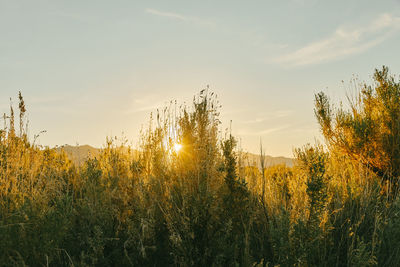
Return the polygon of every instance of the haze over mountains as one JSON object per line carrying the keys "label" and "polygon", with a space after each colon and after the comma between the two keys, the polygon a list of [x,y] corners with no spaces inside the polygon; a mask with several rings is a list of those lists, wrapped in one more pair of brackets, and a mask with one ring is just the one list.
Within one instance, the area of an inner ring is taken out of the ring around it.
{"label": "haze over mountains", "polygon": [[75,164],[80,165],[85,162],[88,158],[93,158],[99,155],[100,151],[100,149],[87,145],[72,146],[70,145],[63,145],[65,146],[58,147],[57,150],[58,151],[64,150],[68,157],[68,158],[72,160]]}
{"label": "haze over mountains", "polygon": [[[83,164],[89,157],[90,159],[94,158],[100,154],[101,150],[100,148],[96,148],[89,145],[81,145],[77,146],[65,145],[57,148],[58,151],[63,150],[65,151],[67,155],[75,164],[79,165]],[[294,159],[285,157],[276,157],[265,155],[265,166],[269,167],[281,164],[285,164],[286,166],[291,167],[294,165]],[[259,155],[251,153],[245,152],[241,156],[243,164],[248,166],[249,165],[255,165],[260,167],[260,159]]]}

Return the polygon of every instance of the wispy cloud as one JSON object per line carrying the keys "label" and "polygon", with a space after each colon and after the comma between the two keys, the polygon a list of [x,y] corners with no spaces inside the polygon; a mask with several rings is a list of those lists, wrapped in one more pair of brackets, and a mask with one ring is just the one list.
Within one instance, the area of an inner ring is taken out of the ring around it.
{"label": "wispy cloud", "polygon": [[146,11],[147,13],[158,16],[166,17],[170,18],[175,19],[186,21],[192,20],[192,18],[187,17],[183,15],[176,13],[160,11],[155,9],[147,8]]}
{"label": "wispy cloud", "polygon": [[202,19],[196,17],[188,16],[182,14],[171,12],[162,11],[155,9],[151,8],[147,8],[146,7],[145,12],[152,15],[157,16],[165,17],[171,19],[194,23],[196,24],[209,26],[213,25],[213,23],[209,21]]}
{"label": "wispy cloud", "polygon": [[249,120],[243,121],[244,124],[255,124],[263,122],[267,120],[267,118],[263,118],[259,117],[260,118],[257,118]]}
{"label": "wispy cloud", "polygon": [[30,97],[26,98],[26,102],[29,104],[50,104],[59,105],[59,102],[63,100],[65,100],[66,97],[60,96],[39,96],[41,97],[35,96]]}
{"label": "wispy cloud", "polygon": [[292,0],[291,3],[298,5],[304,6],[305,5],[315,5],[317,2],[317,0]]}
{"label": "wispy cloud", "polygon": [[140,97],[136,97],[136,96],[131,100],[131,104],[130,105],[125,111],[126,114],[131,114],[143,112],[155,111],[155,110],[164,108],[168,104],[167,101],[161,99],[155,94],[147,94],[149,95],[144,95]]}
{"label": "wispy cloud", "polygon": [[156,104],[135,108],[131,108],[125,111],[126,114],[131,114],[143,112],[154,111],[166,105],[165,102],[159,102]]}
{"label": "wispy cloud", "polygon": [[297,66],[315,64],[344,58],[351,55],[362,53],[375,46],[383,42],[400,30],[400,17],[389,14],[382,14],[370,22],[367,26],[355,28],[355,27],[340,26],[328,37],[315,42],[313,42],[297,50],[281,56],[275,59],[276,62],[289,66]]}
{"label": "wispy cloud", "polygon": [[291,126],[289,125],[283,125],[277,127],[269,128],[259,131],[240,131],[239,130],[238,135],[247,136],[264,136],[274,132],[278,132],[289,128]]}
{"label": "wispy cloud", "polygon": [[279,119],[283,118],[288,117],[293,114],[293,111],[291,110],[275,110],[277,111],[270,112],[266,114],[264,113],[266,115],[259,116],[254,119],[243,121],[241,122],[244,124],[255,124],[262,123],[269,120],[274,119]]}

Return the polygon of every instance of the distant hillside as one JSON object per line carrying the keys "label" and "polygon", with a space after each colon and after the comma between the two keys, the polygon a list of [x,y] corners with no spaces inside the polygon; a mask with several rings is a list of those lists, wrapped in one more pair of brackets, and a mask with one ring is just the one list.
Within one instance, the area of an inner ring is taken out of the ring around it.
{"label": "distant hillside", "polygon": [[56,150],[59,151],[64,150],[66,153],[69,159],[71,159],[76,165],[80,165],[85,162],[88,158],[92,159],[100,154],[100,149],[87,145],[75,146],[67,145],[63,145],[65,146],[57,147]]}
{"label": "distant hillside", "polygon": [[[88,145],[74,146],[69,145],[65,145],[57,148],[58,151],[63,150],[65,151],[67,155],[75,164],[80,165],[85,162],[89,158],[94,158],[100,154],[101,149],[93,147]],[[265,156],[265,166],[268,167],[281,164],[285,164],[286,166],[291,167],[294,165],[294,159],[291,158],[281,157]],[[244,165],[255,165],[260,167],[260,159],[259,155],[250,153],[242,153],[242,161]]]}
{"label": "distant hillside", "polygon": [[[270,167],[276,165],[284,164],[289,167],[291,167],[294,165],[295,159],[291,158],[283,157],[275,157],[266,155],[265,158],[265,167]],[[242,154],[242,160],[243,164],[248,165],[255,165],[259,167],[260,169],[261,165],[260,160],[260,155],[249,153],[247,152]]]}

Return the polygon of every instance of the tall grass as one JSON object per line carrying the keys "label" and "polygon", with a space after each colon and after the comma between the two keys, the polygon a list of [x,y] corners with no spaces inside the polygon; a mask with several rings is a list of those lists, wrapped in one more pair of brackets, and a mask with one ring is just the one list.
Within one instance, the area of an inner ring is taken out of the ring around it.
{"label": "tall grass", "polygon": [[[153,115],[141,138],[138,150],[131,149],[124,140],[108,139],[99,156],[87,160],[82,166],[75,166],[67,157],[65,153],[42,147],[28,140],[24,121],[25,103],[20,95],[19,131],[15,130],[14,109],[4,118],[6,123],[0,135],[0,265],[5,266],[319,266],[396,266],[400,264],[400,200],[388,197],[379,177],[369,168],[334,150],[325,151],[321,145],[307,146],[296,150],[297,164],[291,168],[284,165],[265,168],[264,156],[260,157],[262,167],[241,164],[241,156],[236,147],[236,140],[229,132],[223,133],[218,119],[220,106],[215,96],[205,90],[195,97],[191,106],[178,106],[174,103]],[[183,147],[178,151],[174,149],[176,142]]]}

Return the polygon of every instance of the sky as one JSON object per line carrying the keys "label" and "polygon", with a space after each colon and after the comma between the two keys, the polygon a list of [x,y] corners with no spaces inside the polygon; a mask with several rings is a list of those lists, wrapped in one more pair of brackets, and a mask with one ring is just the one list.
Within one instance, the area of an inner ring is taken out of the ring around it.
{"label": "sky", "polygon": [[322,139],[313,111],[314,94],[324,90],[335,103],[343,100],[352,88],[351,80],[355,78],[371,85],[374,69],[386,64],[392,74],[400,75],[400,1],[319,1],[315,0],[249,1],[174,1],[114,1],[0,0],[0,113],[9,113],[10,97],[16,107],[18,91],[22,92],[27,106],[29,122],[29,133],[31,137],[45,129],[37,141],[44,146],[87,144],[100,148],[108,136],[124,136],[135,145],[140,135],[140,129],[148,123],[150,113],[165,106],[171,100],[190,103],[194,95],[208,86],[216,93],[221,104],[221,129],[228,126],[232,119],[232,132],[240,141],[241,149],[255,153],[259,151],[260,139],[266,153],[275,156],[293,156],[293,149]]}

